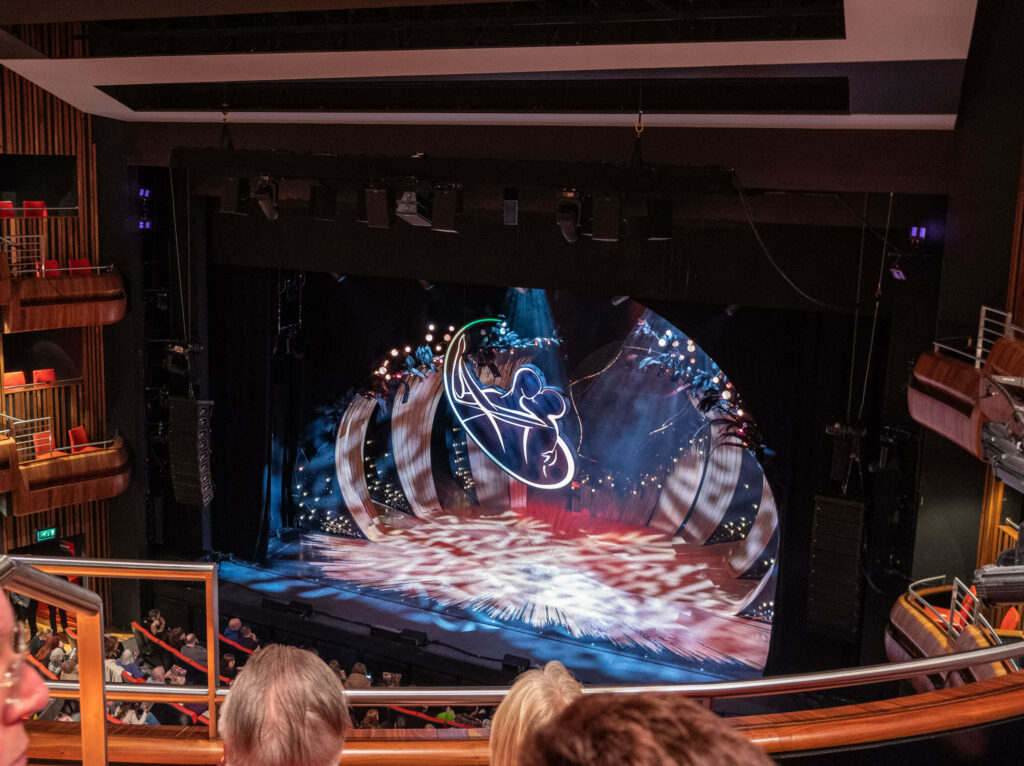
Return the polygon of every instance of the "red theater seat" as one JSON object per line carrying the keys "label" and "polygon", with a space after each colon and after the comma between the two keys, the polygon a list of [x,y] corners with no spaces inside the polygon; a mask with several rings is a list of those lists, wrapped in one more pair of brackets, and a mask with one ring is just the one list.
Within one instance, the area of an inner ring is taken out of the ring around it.
{"label": "red theater seat", "polygon": [[0,201],[0,218],[14,218],[14,213],[13,208],[14,204],[12,201],[8,201]]}
{"label": "red theater seat", "polygon": [[13,371],[11,372],[5,372],[3,376],[3,382],[4,388],[23,386],[26,384],[25,375],[23,371]]}
{"label": "red theater seat", "polygon": [[51,368],[47,368],[48,369],[33,370],[32,379],[34,384],[54,383],[56,381],[55,374],[55,370]]}
{"label": "red theater seat", "polygon": [[79,453],[93,451],[99,451],[100,447],[88,446],[90,440],[86,431],[83,426],[76,426],[68,431],[70,445],[72,453]]}
{"label": "red theater seat", "polygon": [[60,271],[59,266],[59,261],[55,259],[45,259],[42,263],[41,273],[37,273],[38,276],[46,277],[59,275]]}
{"label": "red theater seat", "polygon": [[22,205],[24,209],[24,213],[25,217],[34,218],[40,218],[48,216],[46,201],[24,201]]}
{"label": "red theater seat", "polygon": [[53,438],[51,432],[46,431],[33,434],[33,443],[35,450],[35,456],[36,460],[54,457],[66,456],[69,453],[53,449],[54,445]]}
{"label": "red theater seat", "polygon": [[69,268],[69,274],[74,275],[87,274],[91,273],[91,266],[89,260],[86,258],[76,258],[68,260]]}

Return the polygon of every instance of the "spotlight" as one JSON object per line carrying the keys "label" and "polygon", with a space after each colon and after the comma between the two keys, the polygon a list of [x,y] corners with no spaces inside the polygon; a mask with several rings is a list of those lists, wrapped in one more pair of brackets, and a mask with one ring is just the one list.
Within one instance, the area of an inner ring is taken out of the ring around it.
{"label": "spotlight", "polygon": [[517,293],[526,295],[529,291],[529,288],[521,287],[515,287],[513,288]]}
{"label": "spotlight", "polygon": [[615,242],[619,241],[622,215],[621,211],[622,205],[621,197],[609,195],[597,195],[593,199],[592,237],[594,241]]}
{"label": "spotlight", "polygon": [[618,306],[624,303],[629,300],[629,296],[627,295],[612,296],[611,302],[613,306]]}
{"label": "spotlight", "polygon": [[390,353],[392,357],[397,357],[399,353],[398,349],[392,349]]}
{"label": "spotlight", "polygon": [[514,226],[518,225],[518,215],[519,209],[518,194],[518,190],[514,188],[507,188],[504,190],[503,203],[503,215],[504,225],[509,226]]}
{"label": "spotlight", "polygon": [[261,176],[257,184],[255,189],[250,196],[258,202],[260,208],[268,220],[274,221],[279,217],[278,204],[278,183],[265,176]]}
{"label": "spotlight", "polygon": [[462,202],[462,190],[460,185],[453,184],[435,185],[433,198],[431,228],[435,231],[449,233],[458,233],[457,224],[458,217],[461,212]]}
{"label": "spotlight", "polygon": [[238,215],[248,215],[247,204],[249,196],[250,183],[248,178],[234,177],[226,177],[222,184],[220,199],[220,212]]}
{"label": "spotlight", "polygon": [[396,206],[396,216],[415,226],[431,226],[431,202],[423,194],[418,194],[415,188],[403,190]]}
{"label": "spotlight", "polygon": [[369,228],[390,228],[393,208],[393,195],[390,189],[373,186],[363,189],[362,198],[364,209],[364,218]]}
{"label": "spotlight", "polygon": [[661,197],[649,197],[647,201],[648,219],[648,233],[647,240],[652,241],[664,241],[672,239],[673,217],[673,204],[671,198]]}
{"label": "spotlight", "polygon": [[564,189],[557,208],[556,221],[565,240],[570,243],[578,242],[581,211],[581,196],[575,189]]}
{"label": "spotlight", "polygon": [[312,220],[335,221],[337,209],[337,189],[321,183],[315,183],[310,185],[309,202],[309,215]]}

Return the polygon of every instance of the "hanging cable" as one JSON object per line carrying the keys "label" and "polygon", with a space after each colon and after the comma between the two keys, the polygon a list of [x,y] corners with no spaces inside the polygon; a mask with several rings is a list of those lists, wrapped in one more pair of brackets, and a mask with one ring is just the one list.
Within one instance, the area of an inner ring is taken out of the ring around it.
{"label": "hanging cable", "polygon": [[[789,275],[777,263],[763,239],[754,221],[747,197],[735,171],[733,175],[734,186],[736,190],[747,221],[762,252],[773,268],[793,290],[806,300],[813,304],[826,309],[844,311],[855,309],[861,306],[859,302],[855,304],[835,304],[817,299],[799,287]],[[884,269],[884,257],[882,265]]]}
{"label": "hanging cable", "polygon": [[890,192],[885,231],[885,237],[883,241],[883,250],[875,294],[875,301],[870,338],[860,405],[858,413],[858,423],[862,420],[865,405],[872,360],[882,289],[882,282],[885,269],[887,241],[891,222],[894,197],[894,193]]}
{"label": "hanging cable", "polygon": [[175,261],[177,270],[179,295],[179,301],[182,317],[182,336],[186,346],[189,341],[189,329],[186,319],[185,310],[184,293],[182,280],[181,257],[178,233],[178,226],[176,214],[176,204],[174,188],[173,168],[168,167],[170,183],[172,208],[172,220],[174,235]]}
{"label": "hanging cable", "polygon": [[[853,332],[846,412],[845,423],[850,424],[856,361],[860,305],[861,297],[862,279],[867,223],[862,219],[858,266],[856,303],[854,311]],[[865,192],[864,199],[865,216],[867,211],[868,194]]]}

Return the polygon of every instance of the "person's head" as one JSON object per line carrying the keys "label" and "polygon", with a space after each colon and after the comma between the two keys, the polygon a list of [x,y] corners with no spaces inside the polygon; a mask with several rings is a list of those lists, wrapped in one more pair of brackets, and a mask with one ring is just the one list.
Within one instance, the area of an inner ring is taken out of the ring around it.
{"label": "person's head", "polygon": [[242,625],[240,618],[231,618],[228,623],[228,628],[232,630],[237,632],[241,629]]}
{"label": "person's head", "polygon": [[360,675],[367,676],[367,669],[364,663],[360,662],[356,662],[352,667],[351,674],[354,675]]}
{"label": "person's head", "polygon": [[59,646],[51,650],[49,657],[49,663],[52,665],[60,665],[65,659],[66,655],[63,649]]}
{"label": "person's head", "polygon": [[582,687],[571,675],[562,663],[553,660],[540,669],[526,671],[517,678],[493,718],[489,742],[491,766],[516,766],[519,762],[519,753],[522,743],[529,734],[555,717],[582,694]]}
{"label": "person's head", "polygon": [[745,738],[716,715],[680,695],[671,693],[646,694],[600,694],[583,696],[524,742],[520,757],[521,766],[609,766],[621,764],[631,766],[770,766],[772,762],[764,751]]}
{"label": "person's head", "polygon": [[77,671],[78,665],[76,661],[67,658],[62,664],[61,669],[61,678],[71,675],[77,675]]}
{"label": "person's head", "polygon": [[231,669],[235,667],[236,661],[235,656],[231,653],[226,653],[222,655],[222,665],[227,669]]}
{"label": "person's head", "polygon": [[239,634],[243,637],[247,637],[251,636],[251,632],[250,628],[246,626],[242,626],[239,630]]}
{"label": "person's head", "polygon": [[104,635],[104,654],[105,658],[111,658],[116,659],[119,655],[118,647],[119,643],[118,639],[112,635]]}
{"label": "person's head", "polygon": [[157,618],[161,617],[161,612],[157,609],[151,609],[148,613],[148,619],[151,621]]}
{"label": "person's head", "polygon": [[193,647],[197,645],[198,640],[196,634],[190,632],[185,638],[185,644],[188,646]]}
{"label": "person's head", "polygon": [[164,683],[166,680],[166,669],[162,666],[157,666],[152,669],[150,675],[151,679],[156,682],[160,683]]}
{"label": "person's head", "polygon": [[127,665],[131,664],[135,660],[134,655],[132,651],[128,649],[124,649],[120,655],[119,664],[123,665]]}
{"label": "person's head", "polygon": [[343,748],[349,717],[344,690],[338,677],[314,653],[291,646],[270,645],[254,653],[239,673],[222,708],[220,723],[227,766],[335,766]]}
{"label": "person's head", "polygon": [[49,693],[40,677],[22,656],[28,646],[23,624],[16,626],[12,609],[8,599],[4,598],[0,600],[0,712],[0,766],[10,766],[23,761],[28,747],[28,738],[23,725],[23,718],[42,709],[49,701]]}
{"label": "person's head", "polygon": [[363,720],[362,728],[380,728],[380,719],[378,710],[372,707],[366,714]]}

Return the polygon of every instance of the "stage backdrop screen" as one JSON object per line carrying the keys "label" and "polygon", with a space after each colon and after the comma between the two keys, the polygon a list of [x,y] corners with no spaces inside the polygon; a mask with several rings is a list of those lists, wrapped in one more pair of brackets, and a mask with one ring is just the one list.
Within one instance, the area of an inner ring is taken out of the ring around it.
{"label": "stage backdrop screen", "polygon": [[[744,409],[740,391],[693,337],[639,304],[512,288],[497,302],[462,297],[455,306],[434,305],[414,329],[376,337],[377,354],[352,392],[332,407],[327,438],[303,447],[292,470],[294,522],[303,529],[301,558],[316,575],[352,592],[392,603],[432,637],[447,635],[492,656],[510,650],[537,660],[560,659],[582,675],[625,680],[743,678],[760,675],[766,662],[773,617],[778,541],[778,512],[761,464],[763,449],[754,415]],[[379,334],[381,323],[368,323],[362,332]]]}

